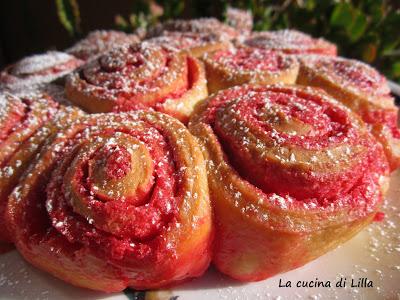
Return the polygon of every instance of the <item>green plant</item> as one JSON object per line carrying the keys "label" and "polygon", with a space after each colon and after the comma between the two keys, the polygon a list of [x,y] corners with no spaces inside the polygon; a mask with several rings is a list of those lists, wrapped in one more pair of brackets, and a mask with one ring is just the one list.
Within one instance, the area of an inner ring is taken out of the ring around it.
{"label": "green plant", "polygon": [[81,23],[79,6],[77,0],[55,0],[55,5],[56,3],[58,17],[61,23],[71,36],[75,36],[80,33],[80,21]]}
{"label": "green plant", "polygon": [[[131,31],[149,26],[166,19],[182,17],[190,18],[204,16],[214,16],[222,19],[225,9],[228,5],[249,10],[254,14],[254,30],[271,30],[287,28],[295,28],[315,36],[321,36],[337,44],[341,55],[362,60],[375,66],[391,79],[400,82],[400,35],[398,34],[400,26],[400,3],[395,0],[288,0],[281,1],[267,0],[191,0],[141,0],[132,2],[132,12],[126,17],[117,14],[116,23],[119,28],[125,31]],[[63,24],[71,33],[70,24],[79,24],[79,18],[75,18],[70,21],[66,17],[75,15],[58,13]],[[67,3],[73,3],[77,0],[56,0],[56,2]],[[73,5],[69,7],[78,7]]]}
{"label": "green plant", "polygon": [[[160,17],[164,15],[163,7],[157,4],[153,1],[140,0],[138,1],[133,1],[132,6],[132,12],[126,18],[120,14],[116,15],[115,20],[117,27],[121,30],[128,32],[133,31],[140,28],[144,29],[158,22]],[[170,7],[166,6],[166,10]]]}
{"label": "green plant", "polygon": [[351,1],[319,0],[285,1],[282,5],[274,6],[271,1],[251,0],[249,3],[255,17],[255,30],[262,30],[288,28],[295,28],[316,36],[322,36],[338,45],[340,54],[344,56],[359,59],[374,65],[389,77],[400,82],[400,35],[398,34],[400,26],[400,17],[399,4],[394,1],[377,0]]}

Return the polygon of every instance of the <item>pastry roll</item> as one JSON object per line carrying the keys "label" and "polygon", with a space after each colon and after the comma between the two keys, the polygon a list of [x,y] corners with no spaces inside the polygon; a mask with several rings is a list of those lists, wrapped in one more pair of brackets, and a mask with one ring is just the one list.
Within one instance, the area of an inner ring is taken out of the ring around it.
{"label": "pastry roll", "polygon": [[294,84],[298,75],[299,65],[296,58],[282,54],[269,50],[246,47],[230,47],[232,48],[215,51],[205,55],[203,59],[206,69],[206,73],[208,84],[208,90],[211,93],[237,85],[248,83],[255,84],[273,84],[277,83]]}
{"label": "pastry roll", "polygon": [[160,113],[139,111],[127,114],[123,113],[94,114],[83,117],[73,124],[60,129],[57,134],[48,140],[40,153],[22,178],[10,197],[7,210],[7,220],[16,246],[23,257],[35,266],[71,284],[95,290],[110,292],[121,291],[127,287],[138,289],[154,289],[202,275],[209,265],[212,233],[211,213],[204,160],[196,140],[178,120]]}
{"label": "pastry roll", "polygon": [[203,65],[200,61],[184,52],[171,51],[161,46],[146,44],[137,44],[117,48],[88,63],[79,71],[73,73],[67,78],[66,87],[66,95],[74,103],[82,107],[89,112],[113,112],[129,111],[141,109],[151,109],[169,114],[184,122],[188,120],[195,104],[206,97],[208,93],[206,83],[205,73]]}
{"label": "pastry roll", "polygon": [[301,66],[297,82],[302,85],[313,86],[321,88],[338,100],[342,102],[360,116],[369,125],[369,129],[377,139],[383,146],[392,171],[396,169],[400,166],[400,132],[397,126],[398,116],[398,109],[394,102],[394,98],[390,94],[390,89],[384,76],[368,65],[358,61],[339,57],[328,57],[311,55],[300,58]]}
{"label": "pastry roll", "polygon": [[259,86],[243,85],[218,92],[197,106],[189,124],[189,129],[199,139],[206,160],[211,200],[213,206],[216,231],[213,258],[213,262],[220,271],[240,281],[257,281],[297,268],[318,257],[352,237],[373,220],[380,206],[388,181],[388,165],[381,146],[370,134],[361,120],[347,108],[318,89],[295,86]]}

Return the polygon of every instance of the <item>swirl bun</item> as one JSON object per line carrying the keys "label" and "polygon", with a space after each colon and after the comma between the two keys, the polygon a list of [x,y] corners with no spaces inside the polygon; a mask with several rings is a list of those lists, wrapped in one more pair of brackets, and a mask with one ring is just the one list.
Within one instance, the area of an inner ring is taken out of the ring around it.
{"label": "swirl bun", "polygon": [[294,30],[278,30],[274,31],[257,32],[252,34],[243,41],[244,44],[251,47],[274,50],[288,54],[316,54],[332,56],[337,56],[337,46],[321,38],[316,39],[302,32]]}
{"label": "swirl bun", "polygon": [[128,45],[134,43],[138,43],[140,40],[136,35],[112,30],[97,30],[91,32],[83,39],[79,41],[74,45],[66,50],[66,52],[82,60],[87,61],[107,52],[116,47],[124,45]]}
{"label": "swirl bun", "polygon": [[246,47],[230,47],[232,48],[215,51],[204,56],[203,60],[205,64],[209,91],[211,93],[237,85],[248,83],[255,84],[267,84],[282,83],[291,84],[295,83],[299,69],[299,65],[297,61],[294,57],[288,56],[269,50]]}
{"label": "swirl bun", "polygon": [[70,73],[78,67],[84,62],[70,55],[62,52],[50,51],[45,53],[31,56],[22,59],[16,63],[5,68],[0,74],[0,90],[7,90],[13,92],[18,92],[24,89],[29,89],[42,84],[48,83],[57,79]]}
{"label": "swirl bun", "polygon": [[5,220],[5,213],[8,201],[8,197],[18,182],[23,173],[40,150],[46,139],[56,132],[58,127],[73,121],[83,113],[79,110],[71,107],[65,107],[55,102],[53,98],[49,94],[42,92],[34,92],[19,96],[8,93],[0,94],[0,200],[0,242],[8,243],[12,241],[12,237],[8,230]]}
{"label": "swirl bun", "polygon": [[8,206],[7,219],[13,234],[16,247],[27,260],[37,267],[74,285],[109,292],[122,290],[129,286],[138,289],[157,288],[201,275],[210,263],[210,245],[212,225],[205,168],[202,155],[198,145],[187,129],[177,120],[157,112],[137,112],[130,114],[104,114],[87,116],[59,131],[57,135],[50,139],[11,195]]}
{"label": "swirl bun", "polygon": [[185,53],[170,51],[160,46],[145,44],[136,44],[115,49],[90,62],[79,71],[68,77],[66,85],[66,93],[71,101],[91,112],[128,111],[142,109],[152,109],[170,114],[185,123],[191,113],[195,104],[207,96],[207,90],[204,69],[201,62]]}
{"label": "swirl bun", "polygon": [[394,170],[400,166],[400,132],[397,126],[398,113],[398,109],[394,102],[394,98],[390,94],[390,90],[385,77],[368,65],[358,61],[339,57],[329,57],[312,55],[300,58],[301,66],[297,82],[304,85],[313,86],[321,88],[354,111],[368,124],[372,133],[383,146],[392,170]]}
{"label": "swirl bun", "polygon": [[381,147],[367,131],[362,121],[348,109],[319,90],[292,86],[248,86],[244,85],[222,91],[210,97],[197,108],[189,124],[190,131],[199,138],[207,162],[210,193],[216,221],[216,235],[213,260],[219,270],[237,279],[245,281],[260,280],[300,266],[316,258],[351,237],[372,220],[376,213],[387,185],[388,166]]}

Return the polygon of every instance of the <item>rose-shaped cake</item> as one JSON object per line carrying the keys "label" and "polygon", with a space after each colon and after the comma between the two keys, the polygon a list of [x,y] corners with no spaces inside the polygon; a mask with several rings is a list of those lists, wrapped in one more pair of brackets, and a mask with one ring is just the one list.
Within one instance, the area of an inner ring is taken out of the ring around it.
{"label": "rose-shaped cake", "polygon": [[400,166],[400,132],[397,126],[398,113],[398,109],[394,102],[394,98],[390,94],[390,90],[385,77],[380,74],[373,68],[364,63],[354,60],[337,57],[330,57],[311,55],[300,58],[301,66],[297,82],[300,84],[322,88],[336,99],[340,101],[362,117],[362,118],[369,126],[371,131],[378,140],[383,145],[392,170],[394,170]]}
{"label": "rose-shaped cake", "polygon": [[203,59],[205,65],[209,92],[211,93],[237,85],[248,83],[255,84],[267,84],[282,83],[291,84],[295,83],[298,74],[299,66],[296,58],[278,53],[274,51],[263,49],[259,49],[247,47],[229,47],[231,48],[215,51],[205,55]]}
{"label": "rose-shaped cake", "polygon": [[134,43],[138,43],[140,40],[136,35],[112,30],[97,30],[92,32],[91,32],[83,39],[79,41],[71,47],[65,50],[68,53],[78,58],[86,61],[104,53],[110,50],[115,47]]}
{"label": "rose-shaped cake", "polygon": [[120,291],[129,286],[138,289],[157,288],[201,275],[209,265],[212,233],[211,215],[205,167],[201,151],[194,138],[180,122],[166,115],[156,112],[139,112],[129,114],[95,114],[81,118],[73,124],[62,129],[48,141],[34,162],[22,178],[10,197],[7,212],[7,221],[17,248],[24,258],[37,267],[74,285],[107,292]]}
{"label": "rose-shaped cake", "polygon": [[288,54],[316,54],[332,56],[337,56],[337,46],[321,38],[316,39],[302,32],[294,30],[278,30],[276,31],[255,32],[248,37],[243,42],[244,44],[251,47],[267,49],[278,51]]}
{"label": "rose-shaped cake", "polygon": [[70,55],[62,52],[50,51],[45,53],[31,56],[22,59],[16,63],[5,68],[0,74],[0,90],[7,90],[17,92],[23,89],[27,89],[35,86],[53,81],[71,72],[81,65],[84,62]]}
{"label": "rose-shaped cake", "polygon": [[66,124],[76,119],[82,112],[75,108],[68,108],[58,105],[49,94],[36,91],[22,96],[16,96],[9,93],[4,93],[0,94],[0,200],[0,242],[7,243],[11,242],[12,238],[5,223],[5,212],[7,205],[9,195],[18,182],[19,178],[38,152],[43,144],[49,136],[56,132],[59,125]]}
{"label": "rose-shaped cake", "polygon": [[347,108],[318,89],[292,86],[253,86],[245,85],[221,91],[210,97],[197,107],[189,123],[189,130],[199,138],[207,164],[210,193],[214,214],[216,230],[213,262],[220,271],[242,281],[260,280],[301,266],[335,247],[353,236],[374,219],[387,186],[388,165],[381,146],[370,134],[361,120]]}
{"label": "rose-shaped cake", "polygon": [[207,96],[207,89],[204,68],[201,62],[186,53],[173,51],[160,46],[145,44],[137,44],[129,46],[124,46],[113,50],[86,64],[81,70],[70,75],[67,80],[66,87],[66,94],[71,101],[91,112],[128,111],[142,109],[152,109],[169,114],[184,122],[188,119],[196,103]]}

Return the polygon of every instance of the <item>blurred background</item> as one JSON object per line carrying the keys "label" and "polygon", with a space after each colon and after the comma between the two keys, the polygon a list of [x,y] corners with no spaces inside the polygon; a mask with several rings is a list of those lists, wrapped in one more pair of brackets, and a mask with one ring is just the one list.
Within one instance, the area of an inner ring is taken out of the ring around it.
{"label": "blurred background", "polygon": [[228,6],[249,10],[254,14],[254,30],[271,30],[285,28],[296,28],[317,37],[322,36],[338,45],[341,55],[362,60],[374,65],[391,79],[400,82],[400,0],[390,0],[341,1],[335,0],[286,0],[282,1],[252,0],[231,1],[227,0],[81,0],[15,0],[0,2],[0,68],[30,54],[42,52],[51,49],[62,50],[91,31],[97,29],[118,29],[130,32],[170,18],[189,18],[211,16],[224,20],[224,13]]}

